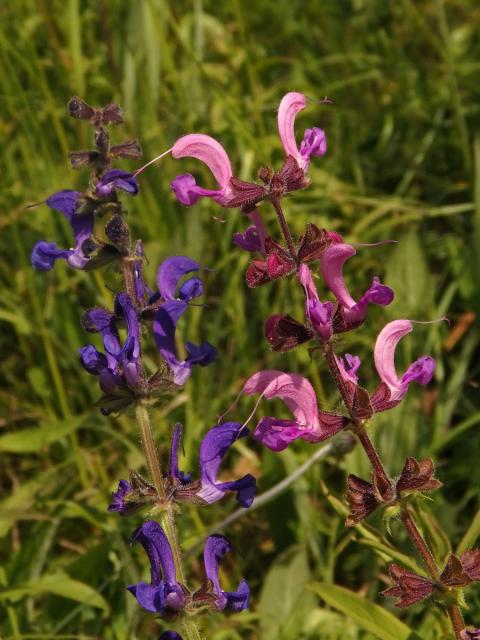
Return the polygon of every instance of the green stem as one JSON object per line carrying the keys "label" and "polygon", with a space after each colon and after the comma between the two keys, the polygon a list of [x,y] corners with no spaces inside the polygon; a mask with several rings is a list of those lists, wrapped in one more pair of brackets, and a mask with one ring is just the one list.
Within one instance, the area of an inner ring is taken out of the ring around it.
{"label": "green stem", "polygon": [[[177,536],[172,505],[168,498],[154,439],[147,405],[140,400],[136,405],[136,417],[141,436],[141,440],[147,464],[149,475],[156,489],[162,510],[160,517],[160,523],[169,541],[171,547],[178,579],[181,584],[185,585],[185,577],[180,546]],[[201,640],[201,636],[193,618],[185,617],[182,622],[183,631],[186,640]]]}

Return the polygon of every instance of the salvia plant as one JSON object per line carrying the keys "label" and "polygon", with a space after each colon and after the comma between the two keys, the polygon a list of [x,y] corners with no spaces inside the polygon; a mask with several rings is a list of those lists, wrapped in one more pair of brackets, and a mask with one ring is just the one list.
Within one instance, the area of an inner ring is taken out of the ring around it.
{"label": "salvia plant", "polygon": [[[451,621],[452,637],[463,640],[480,639],[480,629],[466,626],[461,612],[466,606],[464,589],[480,579],[480,549],[469,549],[459,556],[451,554],[439,565],[426,540],[416,516],[416,502],[442,487],[432,460],[408,456],[398,477],[391,477],[368,433],[376,414],[394,409],[406,395],[412,382],[427,386],[435,372],[435,360],[422,354],[400,375],[394,363],[398,343],[414,330],[414,320],[403,318],[388,322],[378,334],[373,350],[373,361],[379,378],[377,388],[368,391],[361,383],[360,357],[341,351],[340,334],[360,330],[367,320],[369,305],[389,306],[395,292],[375,277],[362,294],[348,290],[343,272],[351,270],[358,251],[373,245],[349,245],[340,235],[310,223],[297,239],[292,233],[281,203],[287,195],[309,187],[309,163],[327,152],[326,132],[317,127],[307,129],[298,147],[295,132],[296,115],[307,107],[307,97],[294,91],[283,96],[278,109],[278,130],[285,157],[279,168],[261,167],[257,182],[247,182],[236,177],[225,148],[210,136],[198,133],[182,136],[169,150],[134,173],[111,167],[117,158],[140,159],[142,150],[135,139],[111,146],[108,126],[124,121],[120,108],[113,103],[104,108],[93,108],[76,96],[68,102],[70,116],[88,121],[93,125],[95,149],[70,153],[72,168],[91,167],[90,181],[85,191],[61,190],[48,197],[45,204],[64,215],[71,227],[73,248],[61,249],[53,241],[41,240],[34,246],[30,260],[35,269],[48,272],[59,259],[75,269],[91,270],[112,264],[122,275],[122,287],[116,292],[111,308],[93,307],[85,312],[82,322],[86,332],[99,334],[103,349],[87,343],[78,353],[84,369],[98,380],[100,395],[97,406],[104,415],[127,411],[135,414],[145,456],[148,478],[131,469],[127,479],[120,479],[107,510],[125,517],[142,515],[143,523],[132,532],[131,542],[142,545],[150,565],[150,581],[125,586],[143,609],[166,620],[173,629],[162,633],[161,640],[201,638],[201,614],[208,610],[240,612],[249,606],[250,590],[246,580],[242,580],[235,591],[224,591],[219,578],[220,563],[232,547],[224,535],[210,535],[203,544],[204,582],[194,590],[189,586],[177,533],[179,504],[189,502],[203,508],[232,492],[244,509],[253,504],[257,484],[252,474],[229,481],[220,480],[222,461],[235,441],[250,434],[245,421],[218,421],[205,435],[199,449],[199,475],[193,476],[180,470],[182,424],[173,425],[168,461],[160,458],[150,418],[152,409],[184,388],[195,365],[206,366],[217,358],[217,350],[208,341],[198,345],[186,342],[180,355],[176,328],[180,319],[203,293],[201,274],[205,267],[186,256],[170,256],[158,268],[156,285],[151,288],[144,278],[144,250],[141,240],[132,237],[121,198],[134,197],[139,193],[139,176],[146,167],[169,152],[176,161],[188,157],[204,163],[212,173],[218,188],[203,188],[189,172],[177,176],[170,185],[178,202],[191,207],[201,198],[210,199],[214,206],[239,210],[251,223],[246,230],[233,236],[236,247],[253,255],[245,275],[248,288],[270,285],[283,278],[304,295],[304,317],[295,319],[285,308],[265,319],[264,333],[272,351],[283,352],[307,345],[311,357],[321,361],[341,399],[340,407],[322,407],[310,381],[298,373],[269,369],[254,372],[243,385],[240,395],[258,397],[255,412],[264,400],[278,399],[284,403],[291,418],[260,417],[251,437],[276,453],[302,439],[314,445],[345,432],[362,447],[373,469],[370,478],[347,475],[345,500],[348,510],[345,527],[354,527],[380,509],[389,535],[393,519],[401,523],[425,568],[421,574],[395,563],[389,567],[391,585],[382,593],[402,609],[427,599],[442,609]],[[142,341],[152,336],[159,350],[155,372],[142,359]],[[278,221],[280,236],[271,235],[257,206],[270,202]]]}

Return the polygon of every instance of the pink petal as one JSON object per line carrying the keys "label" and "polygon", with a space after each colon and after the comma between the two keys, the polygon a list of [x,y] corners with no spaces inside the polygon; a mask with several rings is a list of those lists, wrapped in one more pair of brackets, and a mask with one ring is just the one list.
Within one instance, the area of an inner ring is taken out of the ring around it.
{"label": "pink petal", "polygon": [[352,298],[345,284],[343,276],[343,267],[345,262],[350,258],[356,254],[356,249],[351,245],[340,243],[336,243],[327,248],[323,254],[321,261],[323,276],[327,285],[335,297],[342,307],[349,309],[356,304],[355,300]]}
{"label": "pink petal", "polygon": [[278,115],[278,125],[279,135],[285,151],[285,155],[294,157],[301,168],[305,170],[306,161],[299,152],[295,138],[295,122],[296,116],[301,110],[305,109],[307,101],[303,94],[296,92],[288,92],[282,99],[279,106]]}
{"label": "pink petal", "polygon": [[398,377],[395,366],[394,356],[398,342],[413,329],[412,324],[409,320],[403,319],[390,322],[381,331],[377,338],[374,351],[374,358],[375,364],[379,377],[389,388],[391,394],[390,401],[400,400],[405,394],[408,388],[408,384],[403,383]]}
{"label": "pink petal", "polygon": [[314,389],[307,379],[297,374],[290,374],[275,370],[267,370],[258,372],[249,378],[243,388],[243,392],[248,395],[261,393],[268,399],[277,397],[283,400],[294,416],[297,423],[304,426],[305,430],[316,430],[320,428],[318,417],[318,407]]}
{"label": "pink petal", "polygon": [[222,189],[228,189],[233,175],[230,161],[226,152],[222,145],[213,138],[203,134],[190,134],[184,136],[177,140],[172,149],[172,156],[176,159],[184,157],[193,157],[203,162],[209,167],[217,182]]}

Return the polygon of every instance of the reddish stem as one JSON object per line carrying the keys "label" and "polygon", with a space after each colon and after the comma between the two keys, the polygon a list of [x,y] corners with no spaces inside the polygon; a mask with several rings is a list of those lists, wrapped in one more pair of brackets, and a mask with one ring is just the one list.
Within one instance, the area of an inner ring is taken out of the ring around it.
{"label": "reddish stem", "polygon": [[280,226],[290,254],[295,263],[297,262],[297,257],[296,253],[295,248],[288,224],[285,217],[279,200],[273,198],[272,203],[275,209]]}

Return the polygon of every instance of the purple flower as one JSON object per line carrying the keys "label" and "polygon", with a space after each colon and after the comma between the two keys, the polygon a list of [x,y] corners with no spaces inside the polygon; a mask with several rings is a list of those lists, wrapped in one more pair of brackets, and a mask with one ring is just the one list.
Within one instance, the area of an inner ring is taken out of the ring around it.
{"label": "purple flower", "polygon": [[[195,495],[203,501],[210,504],[219,500],[228,492],[235,492],[237,500],[243,507],[247,508],[252,504],[256,489],[256,479],[249,473],[239,480],[223,482],[219,482],[217,478],[222,461],[229,449],[236,440],[247,436],[250,430],[238,423],[228,422],[217,425],[208,431],[203,440],[200,447],[201,484],[195,488]],[[181,444],[182,426],[177,424],[174,431],[170,453],[169,477],[177,480],[181,488],[190,484],[190,474],[185,474],[179,470],[178,461],[178,454]]]}
{"label": "purple flower", "polygon": [[243,579],[235,592],[229,592],[222,590],[219,581],[219,566],[225,554],[231,550],[231,545],[227,538],[221,535],[212,535],[207,539],[204,550],[204,561],[206,577],[211,582],[216,598],[216,608],[222,610],[228,607],[237,612],[241,611],[248,608],[250,591],[248,583]]}
{"label": "purple flower", "polygon": [[321,259],[323,275],[327,285],[336,298],[339,306],[338,312],[341,317],[335,323],[335,332],[347,331],[356,327],[366,319],[368,303],[384,306],[388,305],[393,301],[394,293],[390,288],[381,284],[378,278],[374,277],[371,286],[358,301],[354,301],[347,288],[343,276],[343,266],[348,259],[356,254],[355,248],[351,245],[340,243],[335,243],[328,247],[323,254]]}
{"label": "purple flower", "polygon": [[185,602],[185,591],[177,581],[173,554],[167,538],[162,528],[157,522],[147,521],[138,528],[133,535],[132,542],[139,542],[143,547],[149,559],[151,567],[151,579],[150,584],[142,582],[126,587],[134,595],[141,607],[150,612],[162,615],[169,611],[177,611],[183,609]]}
{"label": "purple flower", "polygon": [[376,411],[382,411],[396,406],[407,393],[410,383],[414,381],[422,385],[429,384],[435,369],[435,360],[429,356],[422,356],[410,365],[404,374],[399,379],[395,366],[395,351],[399,341],[413,329],[412,324],[409,320],[402,319],[388,323],[379,334],[376,341],[374,352],[375,366],[382,383],[372,396],[372,405]]}
{"label": "purple flower", "polygon": [[432,581],[413,572],[407,570],[396,564],[392,564],[389,569],[390,575],[395,585],[383,591],[383,595],[397,599],[395,605],[400,608],[406,608],[423,600],[432,594],[435,589],[435,585]]}
{"label": "purple flower", "polygon": [[108,507],[108,512],[117,512],[121,515],[125,515],[127,511],[127,505],[125,499],[128,494],[132,492],[133,488],[128,481],[122,479],[119,482],[117,492],[112,492],[112,501]]}
{"label": "purple flower", "polygon": [[174,631],[169,630],[169,631],[164,632],[160,635],[159,640],[182,640],[182,638],[179,634]]}
{"label": "purple flower", "polygon": [[111,169],[103,174],[98,181],[95,188],[97,195],[103,198],[110,198],[114,193],[116,189],[120,189],[132,195],[136,195],[139,190],[137,179],[133,174],[127,171],[119,169]]}
{"label": "purple flower", "polygon": [[336,356],[337,364],[341,375],[344,381],[352,383],[356,385],[358,380],[357,372],[361,365],[361,359],[357,356],[353,356],[347,353],[344,357],[340,356]]}
{"label": "purple flower", "polygon": [[306,299],[305,310],[305,314],[312,328],[320,339],[327,342],[331,337],[333,332],[333,318],[335,310],[335,305],[331,302],[322,303],[319,298],[316,288],[314,284],[311,272],[307,265],[301,264],[299,270],[299,279],[305,290]]}
{"label": "purple flower", "polygon": [[218,356],[215,348],[207,342],[198,346],[186,341],[185,347],[188,354],[186,360],[179,360],[176,350],[175,339],[176,326],[180,318],[186,310],[190,301],[202,295],[203,289],[201,280],[196,277],[190,278],[178,286],[181,278],[187,274],[200,269],[200,265],[186,256],[175,256],[164,261],[158,270],[158,285],[161,297],[166,301],[157,309],[153,327],[156,343],[163,357],[174,374],[174,382],[178,385],[183,385],[191,375],[192,365],[206,366]]}
{"label": "purple flower", "polygon": [[271,417],[264,417],[258,423],[253,436],[274,451],[282,451],[293,441],[300,438],[312,443],[322,441],[334,435],[346,425],[347,421],[344,417],[324,411],[319,411],[315,391],[307,379],[297,374],[291,374],[273,370],[264,370],[256,373],[248,379],[243,388],[243,393],[249,395],[260,392],[267,399],[278,398],[282,399],[294,416],[294,420],[284,420]]}
{"label": "purple flower", "polygon": [[480,629],[476,629],[472,628],[468,629],[466,628],[460,632],[460,636],[461,640],[480,640]]}
{"label": "purple flower", "polygon": [[[99,307],[90,309],[85,315],[83,323],[86,330],[93,333],[99,332],[102,336],[105,353],[101,353],[92,345],[87,345],[79,350],[82,365],[90,374],[99,376],[100,387],[105,394],[111,394],[118,391],[118,387],[136,391],[141,383],[141,372],[139,360],[141,352],[140,341],[140,328],[136,310],[129,296],[125,293],[119,293],[115,300],[115,314]],[[122,346],[117,326],[117,319],[121,319],[125,322],[127,330],[126,338]],[[127,396],[124,400],[126,406],[130,404],[131,398]],[[104,413],[110,413],[110,410],[103,410]]]}
{"label": "purple flower", "polygon": [[58,248],[55,242],[38,241],[31,252],[31,263],[34,268],[41,271],[48,271],[52,269],[57,259],[65,259],[71,268],[84,269],[89,259],[82,251],[82,246],[89,237],[93,231],[94,221],[93,213],[77,214],[76,210],[79,198],[82,194],[76,191],[68,190],[63,190],[52,195],[46,200],[46,204],[53,209],[61,212],[70,223],[75,240],[75,248],[63,249]]}
{"label": "purple flower", "polygon": [[233,234],[233,242],[239,247],[250,252],[259,252],[266,257],[265,241],[268,236],[267,231],[260,214],[256,208],[247,215],[253,224],[249,226],[245,232],[237,233]]}

